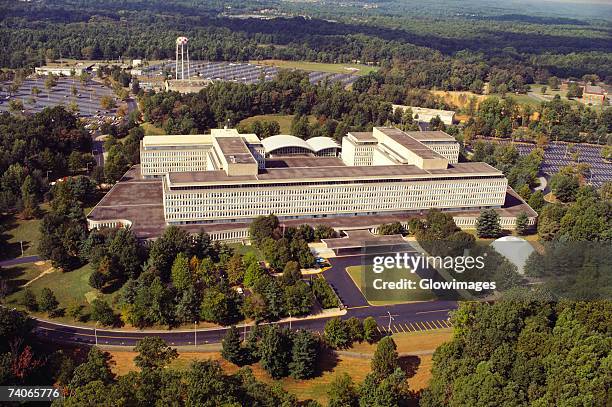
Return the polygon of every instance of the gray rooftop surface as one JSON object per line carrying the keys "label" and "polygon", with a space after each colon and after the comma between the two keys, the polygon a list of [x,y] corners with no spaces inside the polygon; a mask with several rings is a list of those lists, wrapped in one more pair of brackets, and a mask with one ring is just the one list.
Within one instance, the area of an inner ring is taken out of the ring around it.
{"label": "gray rooftop surface", "polygon": [[[352,179],[356,178],[369,179],[386,179],[392,177],[423,178],[438,178],[446,176],[461,176],[472,177],[485,175],[490,176],[503,176],[502,172],[485,163],[461,163],[457,164],[449,164],[447,169],[439,170],[424,170],[412,165],[349,166],[342,165],[336,166],[319,166],[274,168],[262,169],[258,175],[228,176],[223,170],[192,172],[175,172],[168,175],[171,185],[177,184],[206,183],[224,182],[231,183],[237,183],[247,181],[280,181],[297,182],[310,180],[341,179]],[[315,157],[303,162],[311,164],[315,162]]]}
{"label": "gray rooftop surface", "polygon": [[382,127],[377,129],[379,130],[396,142],[420,157],[424,159],[446,159],[422,143],[401,130],[394,128]]}
{"label": "gray rooftop surface", "polygon": [[455,142],[456,140],[454,137],[442,131],[408,131],[407,134],[418,141],[444,141]]}
{"label": "gray rooftop surface", "polygon": [[232,163],[257,163],[242,137],[216,137],[215,140],[217,142],[222,153],[226,158],[227,162]]}
{"label": "gray rooftop surface", "polygon": [[375,142],[378,140],[374,137],[372,132],[349,132],[350,136],[351,135],[356,139],[360,141],[370,141]]}
{"label": "gray rooftop surface", "polygon": [[[132,229],[137,237],[144,239],[155,238],[161,234],[166,227],[163,213],[162,194],[162,184],[160,180],[141,180],[139,166],[135,166],[127,172],[120,182],[116,184],[92,210],[87,216],[88,219],[100,221],[124,219],[132,222]],[[341,229],[363,229],[397,221],[406,221],[412,218],[422,216],[426,211],[422,210],[397,214],[385,214],[357,216],[345,216],[292,220],[285,220],[280,223],[289,226],[298,226],[305,223],[313,225],[322,224]],[[504,206],[496,210],[501,217],[513,217],[524,211],[532,218],[538,215],[509,187]],[[191,233],[196,233],[203,230],[209,233],[214,232],[247,228],[250,222],[246,220],[244,222],[205,224],[180,225],[179,227]],[[458,211],[446,211],[456,216],[478,216],[480,212],[476,210]]]}

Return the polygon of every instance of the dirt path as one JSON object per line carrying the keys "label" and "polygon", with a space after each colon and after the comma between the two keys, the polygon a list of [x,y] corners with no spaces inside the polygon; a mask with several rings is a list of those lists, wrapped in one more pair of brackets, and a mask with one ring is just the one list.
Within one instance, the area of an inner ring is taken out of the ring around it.
{"label": "dirt path", "polygon": [[52,267],[49,268],[38,275],[38,276],[24,284],[20,287],[26,287],[30,284],[44,276],[44,275],[52,273],[56,271],[56,269]]}

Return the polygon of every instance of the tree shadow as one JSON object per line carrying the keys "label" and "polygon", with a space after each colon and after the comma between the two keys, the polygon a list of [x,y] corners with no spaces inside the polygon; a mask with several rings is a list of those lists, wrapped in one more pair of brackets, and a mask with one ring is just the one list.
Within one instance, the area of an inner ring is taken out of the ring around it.
{"label": "tree shadow", "polygon": [[[1,232],[1,238],[7,240],[12,237],[10,231],[14,229],[18,226],[16,217],[12,214],[7,214],[3,215],[0,215],[0,222],[4,227],[4,232]],[[12,259],[18,257],[21,253],[21,247],[19,242],[7,242],[3,245],[4,249],[0,254],[0,259]],[[24,252],[29,246],[28,242],[24,242]]]}
{"label": "tree shadow", "polygon": [[398,358],[398,362],[399,366],[406,374],[407,378],[413,377],[416,373],[421,363],[420,357],[412,355],[402,356]]}
{"label": "tree shadow", "polygon": [[22,266],[13,266],[9,268],[3,268],[1,271],[0,278],[6,282],[8,289],[7,295],[19,291],[22,285],[28,282],[28,279],[19,277],[24,276],[26,268]]}
{"label": "tree shadow", "polygon": [[322,347],[319,352],[319,356],[317,362],[317,366],[316,370],[315,377],[320,377],[326,372],[332,372],[338,364],[339,359],[335,351],[326,347]]}
{"label": "tree shadow", "polygon": [[98,290],[104,294],[109,294],[113,293],[118,290],[124,285],[125,281],[118,279],[116,279],[109,282],[101,288]]}

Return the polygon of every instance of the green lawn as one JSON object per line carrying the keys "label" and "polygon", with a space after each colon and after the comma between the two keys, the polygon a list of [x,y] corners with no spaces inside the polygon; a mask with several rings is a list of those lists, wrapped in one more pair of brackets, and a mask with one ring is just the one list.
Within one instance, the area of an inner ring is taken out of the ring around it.
{"label": "green lawn", "polygon": [[[96,298],[101,298],[105,299],[112,305],[114,297],[118,295],[119,291],[116,291],[110,294],[104,294],[92,288],[88,282],[92,270],[89,264],[78,269],[68,272],[54,271],[44,275],[35,281],[31,283],[28,287],[38,296],[43,288],[47,287],[52,290],[58,300],[60,309],[68,307],[71,304],[77,302],[86,306]],[[38,267],[33,264],[23,270],[21,275],[16,275],[12,279],[17,279],[23,284],[25,280],[29,280],[36,276],[43,270],[49,269],[50,265],[46,262],[44,267]],[[7,297],[7,304],[20,308],[24,289],[19,289]],[[75,323],[73,319],[67,316],[54,318],[54,321],[68,323]],[[46,318],[47,314],[34,312],[33,315]],[[18,271],[16,267],[12,267],[14,275]],[[38,268],[39,272],[35,272],[33,268]]]}
{"label": "green lawn", "polygon": [[316,71],[334,73],[340,73],[361,75],[365,75],[371,72],[379,70],[379,67],[360,64],[345,63],[347,64],[324,63],[300,61],[288,61],[272,59],[273,60],[249,61],[254,64],[275,66],[277,67],[289,69],[298,69],[306,71]]}
{"label": "green lawn", "polygon": [[[510,97],[517,103],[525,105],[529,105],[535,108],[541,105],[542,101],[528,95],[523,94],[519,94],[507,93],[505,97]],[[496,97],[501,99],[503,97],[499,94],[489,94],[488,97]]]}
{"label": "green lawn", "polygon": [[164,130],[160,128],[155,126],[148,122],[146,122],[141,124],[141,126],[144,130],[145,131],[145,135],[164,135],[166,134]]}
{"label": "green lawn", "polygon": [[9,259],[21,256],[21,252],[20,241],[23,242],[24,256],[29,256],[37,254],[37,249],[39,237],[39,231],[41,219],[24,220],[18,219],[13,216],[3,216],[1,222],[8,227],[4,235],[7,236],[8,249],[0,254],[0,259]]}
{"label": "green lawn", "polygon": [[[391,278],[385,278],[383,274],[380,275],[384,281],[395,281],[400,278],[404,278],[415,282],[416,289],[396,290],[384,290],[384,294],[379,294],[379,296],[384,296],[386,300],[378,300],[374,299],[370,300],[366,294],[366,283],[363,277],[364,266],[351,266],[346,269],[352,279],[371,305],[387,305],[417,301],[428,301],[437,298],[430,290],[425,290],[418,288],[418,284],[420,277],[415,273],[411,273],[408,271],[388,270],[384,273],[393,273],[396,275]],[[373,274],[372,266],[365,266],[366,273]]]}
{"label": "green lawn", "polygon": [[41,273],[50,267],[48,264],[38,265],[34,263],[24,264],[0,268],[0,277],[7,282],[11,291],[18,291],[22,285],[42,274]]}
{"label": "green lawn", "polygon": [[239,253],[244,256],[245,255],[250,252],[254,253],[256,256],[260,261],[264,261],[265,260],[263,255],[260,250],[253,245],[245,245],[241,243],[231,243],[227,245]]}
{"label": "green lawn", "polygon": [[[270,114],[266,115],[259,115],[246,118],[242,120],[239,124],[246,126],[255,121],[275,121],[279,123],[280,129],[281,134],[290,134],[291,125],[294,115]],[[313,116],[309,116],[309,120],[312,125],[317,119]]]}

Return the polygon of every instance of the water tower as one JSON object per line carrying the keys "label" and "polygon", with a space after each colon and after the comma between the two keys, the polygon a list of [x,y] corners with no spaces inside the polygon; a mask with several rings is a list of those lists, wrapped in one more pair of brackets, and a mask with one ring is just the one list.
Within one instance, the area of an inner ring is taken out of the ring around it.
{"label": "water tower", "polygon": [[176,61],[175,65],[176,79],[179,79],[179,52],[181,64],[180,71],[181,72],[180,79],[185,80],[185,52],[186,50],[187,73],[187,80],[189,77],[189,72],[190,68],[189,63],[189,53],[187,44],[189,39],[186,37],[178,37],[176,40]]}

